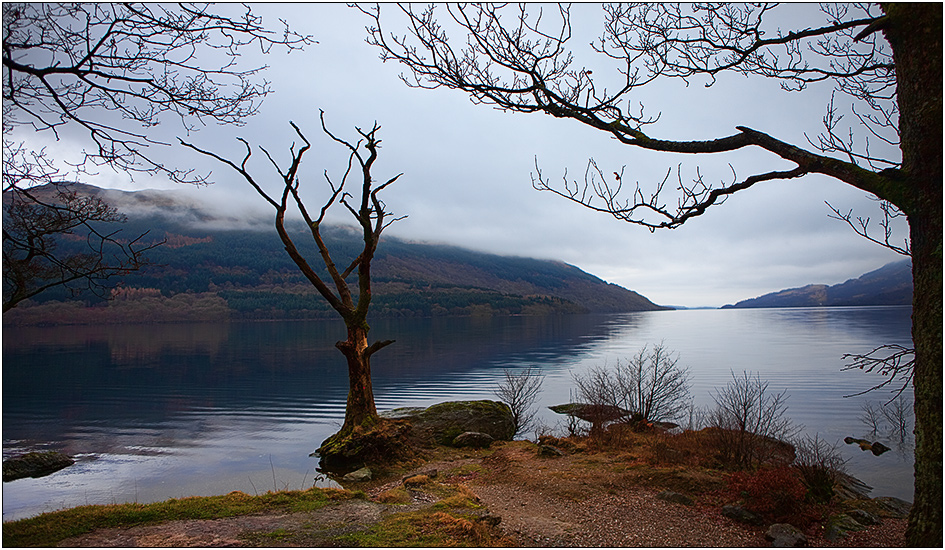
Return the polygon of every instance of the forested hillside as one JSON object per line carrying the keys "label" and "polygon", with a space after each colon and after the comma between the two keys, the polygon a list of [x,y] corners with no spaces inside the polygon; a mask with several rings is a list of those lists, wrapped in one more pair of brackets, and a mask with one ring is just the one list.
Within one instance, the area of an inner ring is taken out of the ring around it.
{"label": "forested hillside", "polygon": [[[165,239],[165,244],[148,253],[152,266],[125,277],[108,301],[90,294],[79,295],[79,303],[65,291],[49,293],[4,315],[4,322],[25,323],[175,321],[232,318],[321,318],[335,315],[290,260],[270,225],[242,223],[240,227],[226,228],[233,220],[222,220],[169,192],[147,191],[131,193],[80,186],[87,193],[101,193],[129,216],[120,233],[130,239],[148,231],[145,241]],[[635,292],[605,282],[573,266],[561,262],[487,254],[445,245],[416,244],[385,236],[373,264],[374,296],[371,307],[372,317],[458,315],[489,315],[639,311],[662,309]],[[359,248],[360,234],[349,227],[336,227],[324,232],[337,264],[346,266]],[[62,247],[82,247],[81,239],[62,242]],[[293,231],[308,232],[300,221]],[[305,251],[314,259],[314,246]],[[311,242],[301,234],[298,243]]]}

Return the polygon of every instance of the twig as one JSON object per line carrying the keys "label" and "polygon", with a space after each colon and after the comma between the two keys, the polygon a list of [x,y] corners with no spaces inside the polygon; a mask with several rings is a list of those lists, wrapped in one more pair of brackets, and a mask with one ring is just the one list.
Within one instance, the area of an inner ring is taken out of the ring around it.
{"label": "twig", "polygon": [[[305,473],[303,475],[303,479],[300,485],[300,490],[304,490],[305,481],[309,470],[307,469]],[[314,485],[314,480],[313,483]]]}

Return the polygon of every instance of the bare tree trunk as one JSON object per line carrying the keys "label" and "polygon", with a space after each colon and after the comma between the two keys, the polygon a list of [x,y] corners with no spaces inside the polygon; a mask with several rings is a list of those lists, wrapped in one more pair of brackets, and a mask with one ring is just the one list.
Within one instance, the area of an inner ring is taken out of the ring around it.
{"label": "bare tree trunk", "polygon": [[943,402],[942,309],[943,288],[942,265],[943,170],[942,165],[942,4],[891,4],[883,6],[890,19],[885,33],[894,51],[900,119],[901,148],[903,155],[902,171],[910,194],[909,205],[899,205],[909,218],[913,265],[914,291],[912,332],[915,349],[914,379],[916,452],[915,457],[915,496],[906,536],[908,546],[941,547],[943,542],[942,411]]}
{"label": "bare tree trunk", "polygon": [[349,386],[344,424],[338,434],[343,436],[351,433],[355,427],[368,424],[373,425],[377,419],[377,413],[373,394],[370,361],[371,350],[368,344],[368,329],[363,325],[347,327],[348,338],[344,341],[337,342],[336,346],[346,358],[348,370]]}

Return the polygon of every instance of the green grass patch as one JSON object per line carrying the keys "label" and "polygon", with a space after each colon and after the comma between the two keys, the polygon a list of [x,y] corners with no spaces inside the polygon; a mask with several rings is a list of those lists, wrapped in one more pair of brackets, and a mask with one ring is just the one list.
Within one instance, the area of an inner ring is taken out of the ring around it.
{"label": "green grass patch", "polygon": [[341,490],[314,488],[302,491],[282,491],[253,496],[237,491],[225,495],[205,497],[190,497],[147,504],[89,505],[44,514],[3,524],[3,547],[52,546],[62,540],[103,528],[126,527],[177,520],[200,519],[212,519],[267,512],[279,512],[284,513],[310,511],[323,507],[331,501],[355,498],[356,494]]}
{"label": "green grass patch", "polygon": [[488,526],[472,517],[430,509],[420,510],[422,511],[393,514],[367,530],[340,536],[334,540],[339,546],[370,547],[472,547],[509,546],[509,541],[498,537]]}

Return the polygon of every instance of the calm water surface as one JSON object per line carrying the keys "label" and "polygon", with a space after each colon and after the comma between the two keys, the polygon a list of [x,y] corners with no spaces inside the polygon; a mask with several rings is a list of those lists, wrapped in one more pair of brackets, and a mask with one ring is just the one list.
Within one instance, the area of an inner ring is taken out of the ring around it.
{"label": "calm water surface", "polygon": [[[332,346],[345,332],[339,323],[320,321],[161,325],[22,328],[3,329],[3,457],[30,450],[57,449],[79,458],[76,465],[46,477],[3,483],[3,520],[9,520],[85,503],[146,502],[188,496],[303,488],[313,485],[317,460],[307,455],[341,425],[347,386],[343,356]],[[881,404],[890,394],[884,392],[849,398],[843,396],[869,388],[880,380],[876,375],[841,370],[843,353],[864,353],[883,343],[910,343],[910,307],[704,310],[538,317],[379,320],[373,323],[372,338],[398,341],[374,356],[374,385],[378,409],[432,404],[443,400],[492,398],[492,389],[504,370],[540,366],[546,374],[541,407],[569,402],[573,374],[626,359],[644,345],[663,341],[691,371],[692,393],[697,405],[711,405],[713,389],[726,385],[733,372],[758,372],[774,391],[788,390],[789,416],[807,431],[835,443],[846,436],[866,437],[868,430],[861,420],[863,403]],[[840,442],[850,472],[874,487],[873,495],[912,499],[912,459],[910,442],[877,458]],[[563,418],[543,408],[541,421],[564,430]]]}

